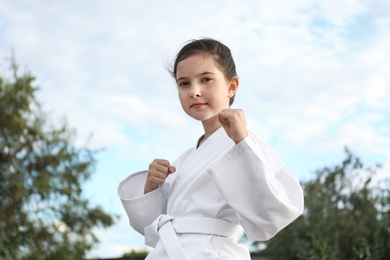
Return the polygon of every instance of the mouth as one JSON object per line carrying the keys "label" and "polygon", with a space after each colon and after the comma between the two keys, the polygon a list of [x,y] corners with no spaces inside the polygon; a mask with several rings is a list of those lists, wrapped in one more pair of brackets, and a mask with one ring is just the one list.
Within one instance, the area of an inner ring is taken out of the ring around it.
{"label": "mouth", "polygon": [[190,108],[200,108],[208,103],[203,103],[197,102],[192,104],[191,103]]}

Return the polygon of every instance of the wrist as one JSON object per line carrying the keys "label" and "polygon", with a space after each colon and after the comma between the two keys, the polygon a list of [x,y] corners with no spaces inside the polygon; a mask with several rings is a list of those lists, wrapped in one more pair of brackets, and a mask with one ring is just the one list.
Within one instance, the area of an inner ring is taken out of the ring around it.
{"label": "wrist", "polygon": [[237,138],[233,140],[235,143],[236,144],[240,143],[242,141],[247,137],[248,137],[248,133],[247,133],[243,135],[238,138]]}

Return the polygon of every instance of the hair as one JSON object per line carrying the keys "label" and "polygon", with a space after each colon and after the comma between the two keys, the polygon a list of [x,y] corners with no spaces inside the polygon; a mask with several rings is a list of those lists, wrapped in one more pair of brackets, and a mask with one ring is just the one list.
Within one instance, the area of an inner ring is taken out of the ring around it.
{"label": "hair", "polygon": [[[209,38],[204,38],[196,40],[191,40],[185,44],[180,51],[179,51],[175,60],[173,68],[170,72],[173,78],[176,80],[177,67],[179,62],[182,61],[192,55],[197,54],[201,54],[208,55],[213,57],[218,67],[223,73],[226,79],[230,81],[233,77],[237,77],[236,67],[230,49],[219,41]],[[234,103],[235,94],[234,96],[230,98],[229,105],[230,106]]]}

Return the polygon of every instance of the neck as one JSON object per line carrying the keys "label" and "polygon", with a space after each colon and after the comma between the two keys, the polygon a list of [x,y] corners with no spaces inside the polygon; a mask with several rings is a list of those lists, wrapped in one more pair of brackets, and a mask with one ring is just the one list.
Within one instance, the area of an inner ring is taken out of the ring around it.
{"label": "neck", "polygon": [[207,139],[210,136],[218,129],[221,127],[221,124],[218,119],[218,115],[214,117],[207,120],[203,121],[202,122],[205,134],[203,141]]}

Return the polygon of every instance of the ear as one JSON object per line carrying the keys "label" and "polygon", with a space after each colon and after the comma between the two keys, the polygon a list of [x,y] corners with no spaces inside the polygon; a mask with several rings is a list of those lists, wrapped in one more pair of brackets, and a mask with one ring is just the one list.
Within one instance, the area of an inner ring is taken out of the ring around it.
{"label": "ear", "polygon": [[236,93],[238,89],[239,84],[239,80],[238,77],[234,76],[229,82],[228,90],[229,98],[233,97]]}

